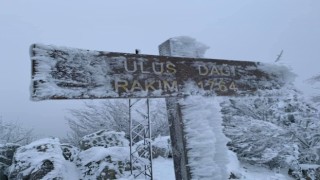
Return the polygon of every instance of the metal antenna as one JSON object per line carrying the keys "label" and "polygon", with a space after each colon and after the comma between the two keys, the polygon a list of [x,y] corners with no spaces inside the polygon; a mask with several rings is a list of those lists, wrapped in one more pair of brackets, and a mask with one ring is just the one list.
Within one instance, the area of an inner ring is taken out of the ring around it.
{"label": "metal antenna", "polygon": [[[150,108],[149,99],[146,99],[146,103],[147,113],[140,112],[141,106],[137,108],[133,107],[142,99],[137,99],[133,100],[129,99],[129,115],[130,147],[130,162],[131,170],[130,168],[131,174],[136,178],[144,173],[145,179],[149,179],[153,180],[152,155],[152,138],[151,127],[150,112]],[[134,166],[136,163],[143,164],[144,168],[142,169],[135,169]],[[132,113],[134,110],[140,116],[140,120],[138,117],[132,117]],[[140,50],[135,48],[135,54],[140,54]],[[134,144],[136,143],[143,140],[143,144],[139,143],[140,144]]]}
{"label": "metal antenna", "polygon": [[[145,105],[147,109],[147,112],[140,112],[141,106],[137,103],[143,99],[137,99],[133,100],[129,99],[129,119],[130,123],[129,127],[130,135],[130,157],[131,173],[135,178],[143,174],[145,177],[145,179],[149,179],[153,180],[152,156],[152,140],[151,129],[150,110],[150,106],[149,99],[145,99]],[[140,169],[134,167],[135,163],[143,164],[144,168]],[[136,112],[138,117],[133,117],[132,112]],[[143,139],[143,143],[141,143],[142,141]]]}

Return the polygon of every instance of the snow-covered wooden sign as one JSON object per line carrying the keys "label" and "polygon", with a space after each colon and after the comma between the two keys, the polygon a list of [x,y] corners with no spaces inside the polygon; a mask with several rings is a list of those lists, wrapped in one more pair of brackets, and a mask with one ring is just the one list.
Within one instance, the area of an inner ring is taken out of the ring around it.
{"label": "snow-covered wooden sign", "polygon": [[272,70],[279,67],[254,62],[211,59],[191,58],[147,55],[85,50],[72,48],[59,47],[48,45],[33,44],[30,49],[30,53],[32,62],[32,87],[31,96],[33,100],[58,99],[87,99],[110,98],[150,98],[180,96],[184,96],[193,94],[226,96],[247,94],[258,89],[269,89],[278,88],[285,83],[283,75],[278,73],[282,71]]}

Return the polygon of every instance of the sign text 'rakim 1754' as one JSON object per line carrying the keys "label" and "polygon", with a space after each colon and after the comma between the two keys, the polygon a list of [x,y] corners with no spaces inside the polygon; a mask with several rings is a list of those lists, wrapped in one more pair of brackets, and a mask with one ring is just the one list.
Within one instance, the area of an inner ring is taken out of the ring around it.
{"label": "sign text 'rakim 1754'", "polygon": [[258,89],[267,89],[278,88],[281,84],[282,77],[265,72],[268,66],[259,63],[247,61],[242,61],[172,57],[121,53],[85,50],[73,48],[68,48],[35,44],[30,47],[30,52],[32,63],[32,100],[57,99],[80,99],[103,98],[126,98],[130,97],[141,98],[150,98],[191,95],[191,94],[214,95],[224,96],[229,95],[241,95],[256,91]]}

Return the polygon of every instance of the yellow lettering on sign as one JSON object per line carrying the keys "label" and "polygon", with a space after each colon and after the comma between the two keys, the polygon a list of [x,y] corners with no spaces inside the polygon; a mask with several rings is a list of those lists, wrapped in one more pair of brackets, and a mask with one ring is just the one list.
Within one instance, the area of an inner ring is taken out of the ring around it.
{"label": "yellow lettering on sign", "polygon": [[220,73],[217,67],[215,66],[213,66],[211,70],[210,75],[220,75]]}
{"label": "yellow lettering on sign", "polygon": [[[148,93],[149,89],[150,89],[154,91],[156,90],[154,86],[153,86],[155,82],[156,81],[149,81],[149,83],[146,79],[145,84],[145,91],[147,91]],[[159,82],[161,83],[160,80]],[[161,87],[160,85],[159,87]]]}
{"label": "yellow lettering on sign", "polygon": [[199,88],[204,89],[204,85],[203,81],[199,81],[201,82],[198,82],[198,86]]}
{"label": "yellow lettering on sign", "polygon": [[159,79],[158,83],[159,87],[158,85],[159,89],[162,89],[162,83]]}
{"label": "yellow lettering on sign", "polygon": [[229,87],[229,89],[236,91],[238,90],[238,89],[235,84],[236,83],[232,82]]}
{"label": "yellow lettering on sign", "polygon": [[136,90],[142,91],[143,89],[143,88],[139,82],[140,81],[134,80],[132,84],[130,92],[131,91],[132,93],[135,89]]}
{"label": "yellow lettering on sign", "polygon": [[229,66],[222,66],[221,69],[221,74],[224,76],[230,76],[231,74],[231,70]]}
{"label": "yellow lettering on sign", "polygon": [[199,75],[203,75],[204,76],[208,74],[209,70],[205,65],[200,65],[198,66],[199,74]]}
{"label": "yellow lettering on sign", "polygon": [[168,61],[166,65],[167,71],[168,73],[172,73],[174,74],[178,71],[175,69],[175,65],[173,63],[169,62]]}
{"label": "yellow lettering on sign", "polygon": [[219,91],[226,92],[230,90],[235,91],[236,91],[239,89],[236,87],[236,83],[233,81],[229,82],[227,81],[226,83],[224,79],[210,79],[206,81],[202,81],[197,82],[198,87],[201,89],[213,91],[217,90]]}
{"label": "yellow lettering on sign", "polygon": [[[164,70],[164,64],[162,63],[153,62],[152,65],[153,72],[156,74],[162,74]],[[161,70],[157,70],[156,65],[161,68],[159,69]]]}
{"label": "yellow lettering on sign", "polygon": [[228,91],[228,87],[227,87],[225,82],[224,82],[222,78],[219,83],[219,90],[223,92]]}
{"label": "yellow lettering on sign", "polygon": [[198,65],[198,71],[199,75],[204,76],[231,76],[231,75],[235,76],[234,67],[226,65],[214,65],[211,67],[205,65],[205,64],[203,65]]}
{"label": "yellow lettering on sign", "polygon": [[133,61],[133,69],[131,70],[129,70],[127,61],[128,60],[124,61],[124,65],[125,69],[127,72],[132,72],[130,73],[135,72],[137,71],[137,66],[136,61]]}
{"label": "yellow lettering on sign", "polygon": [[168,83],[165,79],[163,82],[163,90],[166,91],[178,91],[178,88],[177,81],[172,81],[171,87],[169,83],[169,81]]}
{"label": "yellow lettering on sign", "polygon": [[213,80],[209,80],[208,83],[210,86],[210,91],[214,90],[215,81]]}
{"label": "yellow lettering on sign", "polygon": [[144,68],[144,62],[140,62],[140,65],[141,73],[144,73],[149,74],[150,72],[149,71],[145,71]]}
{"label": "yellow lettering on sign", "polygon": [[115,91],[118,92],[119,92],[119,91],[121,87],[125,92],[128,92],[128,81],[124,80],[117,80],[116,79],[115,84],[114,88],[115,86]]}

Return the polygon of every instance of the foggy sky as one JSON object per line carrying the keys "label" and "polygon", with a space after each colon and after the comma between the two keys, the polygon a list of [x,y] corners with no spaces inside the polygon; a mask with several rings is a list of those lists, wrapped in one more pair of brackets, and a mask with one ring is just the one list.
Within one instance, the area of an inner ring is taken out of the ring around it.
{"label": "foggy sky", "polygon": [[100,0],[85,1],[77,0],[58,0],[52,1],[30,0],[0,0],[0,50],[1,54],[0,67],[0,115],[4,121],[17,121],[25,127],[32,128],[41,136],[64,136],[69,129],[64,118],[67,114],[67,109],[81,107],[81,100],[31,102],[30,98],[31,64],[29,53],[29,46],[33,43],[53,44],[59,46],[65,46],[95,50],[134,53],[134,49],[140,49],[143,54],[158,54],[158,45],[171,37],[186,35],[194,38],[210,47],[206,54],[206,58],[259,61],[273,63],[283,48],[284,52],[280,62],[289,66],[298,76],[295,84],[309,96],[314,91],[303,81],[320,72],[319,64],[320,56],[320,0],[270,0],[266,1],[248,0],[228,0],[222,1],[206,0],[200,1],[182,0],[172,1],[168,0],[158,1],[143,0],[135,1],[127,1],[119,0],[115,2]]}

